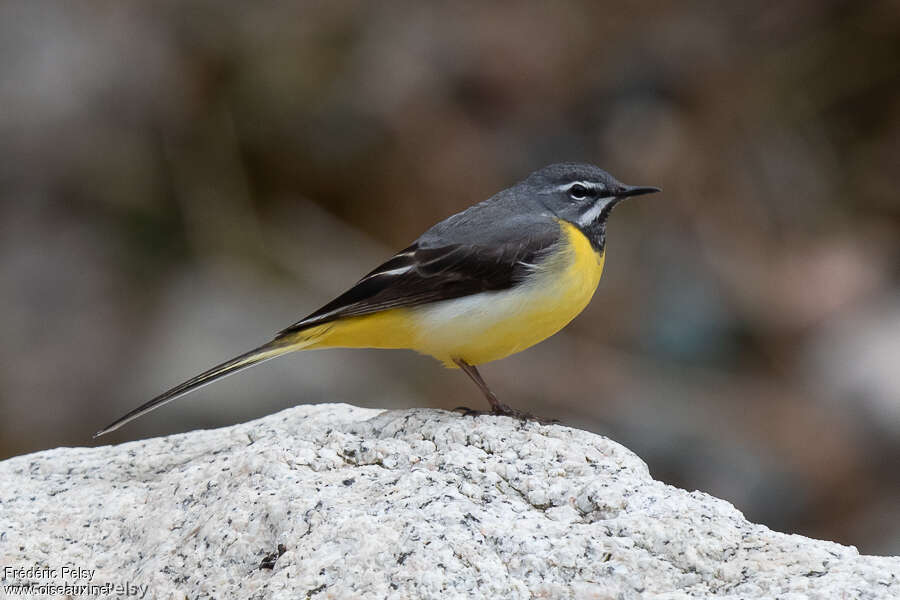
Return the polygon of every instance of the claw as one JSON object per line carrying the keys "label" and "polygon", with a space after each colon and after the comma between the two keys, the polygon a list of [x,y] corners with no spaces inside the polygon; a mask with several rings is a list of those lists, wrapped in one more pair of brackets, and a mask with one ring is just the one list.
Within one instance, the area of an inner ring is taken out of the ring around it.
{"label": "claw", "polygon": [[469,417],[475,417],[485,413],[482,411],[478,411],[465,406],[458,406],[453,409],[454,412],[460,412],[462,416]]}

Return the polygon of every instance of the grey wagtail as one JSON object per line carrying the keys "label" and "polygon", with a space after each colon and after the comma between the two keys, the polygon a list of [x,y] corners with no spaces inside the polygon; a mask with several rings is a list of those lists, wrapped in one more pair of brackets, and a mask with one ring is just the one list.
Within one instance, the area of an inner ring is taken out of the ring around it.
{"label": "grey wagtail", "polygon": [[433,226],[414,242],[358,281],[354,286],[318,310],[277,334],[272,341],[204,372],[141,405],[94,435],[104,435],[168,402],[233,373],[293,351],[336,347],[410,349],[435,357],[450,368],[460,368],[475,382],[490,404],[492,414],[520,416],[525,414],[499,402],[475,367],[526,349],[558,332],[585,308],[599,283],[605,259],[605,231],[610,212],[623,198],[662,191],[658,188],[624,185],[600,168],[586,164],[564,163],[544,167],[508,189]]}

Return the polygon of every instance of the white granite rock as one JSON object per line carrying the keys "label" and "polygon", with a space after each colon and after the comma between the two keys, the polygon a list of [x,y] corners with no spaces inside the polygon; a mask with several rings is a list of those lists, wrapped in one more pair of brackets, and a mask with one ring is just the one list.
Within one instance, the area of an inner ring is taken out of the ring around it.
{"label": "white granite rock", "polygon": [[653,480],[641,459],[611,440],[579,430],[493,417],[472,418],[435,410],[378,411],[342,405],[300,406],[247,424],[93,449],[56,449],[0,462],[0,565],[4,585],[31,582],[37,594],[103,595],[105,587],[58,591],[50,585],[129,585],[135,597],[160,598],[556,598],[900,598],[900,558],[860,556],[855,548],[775,532],[747,521],[732,505],[699,492],[687,492]]}

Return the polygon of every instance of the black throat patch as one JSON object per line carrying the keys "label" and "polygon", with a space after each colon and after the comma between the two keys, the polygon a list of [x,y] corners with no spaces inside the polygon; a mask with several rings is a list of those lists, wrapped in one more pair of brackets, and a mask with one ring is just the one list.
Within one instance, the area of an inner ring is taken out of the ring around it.
{"label": "black throat patch", "polygon": [[608,211],[604,211],[598,218],[586,226],[580,228],[588,239],[595,252],[602,253],[605,247],[606,229],[606,224],[608,215]]}

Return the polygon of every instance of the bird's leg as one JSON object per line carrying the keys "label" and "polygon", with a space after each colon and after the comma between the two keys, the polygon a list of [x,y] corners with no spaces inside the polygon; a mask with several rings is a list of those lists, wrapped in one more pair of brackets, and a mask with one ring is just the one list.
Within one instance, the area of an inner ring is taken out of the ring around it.
{"label": "bird's leg", "polygon": [[[523,419],[533,418],[532,416],[512,408],[507,405],[500,402],[496,396],[490,389],[480,374],[476,367],[457,357],[454,361],[472,380],[479,388],[491,406],[491,413],[497,415],[505,415]],[[465,414],[477,414],[477,411],[471,411],[467,409]]]}
{"label": "bird's leg", "polygon": [[481,376],[476,367],[461,359],[453,359],[456,364],[465,372],[480,389],[490,404],[492,410],[497,410],[501,405],[496,396],[489,388]]}

